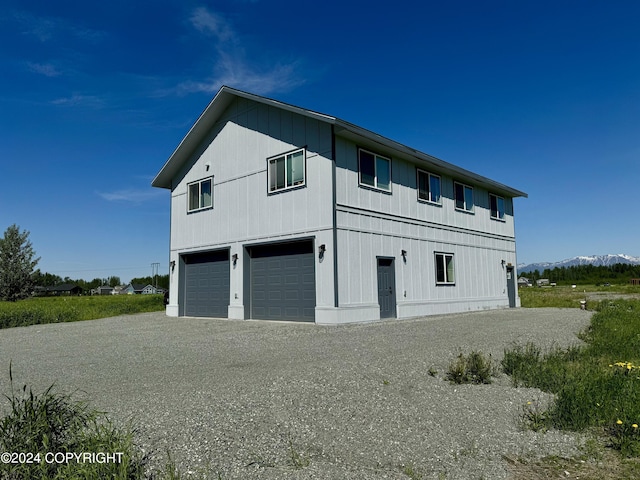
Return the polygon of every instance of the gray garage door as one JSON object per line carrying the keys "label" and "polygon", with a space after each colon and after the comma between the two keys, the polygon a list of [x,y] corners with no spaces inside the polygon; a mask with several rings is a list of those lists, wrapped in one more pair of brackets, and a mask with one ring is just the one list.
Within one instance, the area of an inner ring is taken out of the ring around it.
{"label": "gray garage door", "polygon": [[194,254],[184,256],[185,270],[184,315],[189,316],[226,318],[228,314],[229,297],[230,293],[229,268],[229,250]]}
{"label": "gray garage door", "polygon": [[312,241],[278,244],[248,248],[251,259],[250,269],[251,307],[251,317],[255,319],[300,321],[315,321],[315,267]]}

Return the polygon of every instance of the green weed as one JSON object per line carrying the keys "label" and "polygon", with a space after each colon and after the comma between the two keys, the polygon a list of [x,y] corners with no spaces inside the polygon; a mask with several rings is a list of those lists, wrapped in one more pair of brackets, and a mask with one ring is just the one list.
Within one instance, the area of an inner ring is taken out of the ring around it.
{"label": "green weed", "polygon": [[515,386],[535,387],[557,395],[555,400],[545,412],[534,409],[524,412],[525,419],[536,429],[553,428],[580,431],[587,429],[598,429],[606,434],[610,440],[610,446],[628,456],[640,456],[640,433],[637,426],[640,422],[640,369],[636,366],[640,358],[640,301],[617,300],[600,306],[599,311],[593,317],[589,328],[582,338],[587,342],[586,346],[563,349],[555,348],[543,354],[535,345],[518,346],[506,351],[502,363],[503,370],[512,377]]}
{"label": "green weed", "polygon": [[451,382],[458,384],[468,383],[481,384],[488,384],[492,382],[491,377],[495,374],[495,369],[491,357],[487,358],[480,352],[473,351],[467,356],[461,354],[451,363],[445,377]]}
{"label": "green weed", "polygon": [[[6,396],[10,404],[10,413],[0,420],[0,452],[28,452],[34,455],[31,462],[0,463],[0,478],[31,479],[73,478],[94,479],[108,478],[135,479],[143,477],[148,458],[133,444],[133,430],[115,428],[107,418],[96,411],[88,409],[87,404],[72,400],[70,396],[55,392],[53,385],[38,395],[25,385],[17,393],[14,389],[12,375],[10,367],[11,394]],[[50,455],[68,453],[118,454],[118,461],[102,462],[81,462],[73,460],[67,462],[51,461]]]}

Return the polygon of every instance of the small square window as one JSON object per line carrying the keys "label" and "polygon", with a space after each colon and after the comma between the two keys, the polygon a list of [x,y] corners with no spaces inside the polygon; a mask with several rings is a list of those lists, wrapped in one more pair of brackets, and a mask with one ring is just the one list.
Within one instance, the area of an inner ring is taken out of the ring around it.
{"label": "small square window", "polygon": [[387,191],[391,191],[391,159],[360,149],[359,152],[359,170],[360,176],[359,180],[361,185],[365,185]]}
{"label": "small square window", "polygon": [[441,203],[441,181],[440,177],[418,169],[417,172],[418,196],[419,200],[435,203]]}
{"label": "small square window", "polygon": [[491,218],[499,220],[504,220],[505,216],[505,201],[503,197],[495,196],[497,195],[490,194],[490,204]]}
{"label": "small square window", "polygon": [[454,182],[454,189],[455,205],[456,209],[463,210],[469,212],[473,212],[474,207],[473,198],[473,188],[469,186],[456,182]]}
{"label": "small square window", "polygon": [[199,210],[212,207],[212,178],[208,178],[188,185],[188,212]]}
{"label": "small square window", "polygon": [[301,186],[305,184],[305,150],[301,149],[293,152],[268,159],[268,176],[269,192],[275,192]]}
{"label": "small square window", "polygon": [[446,284],[450,285],[455,284],[454,254],[435,252],[436,270],[436,284]]}

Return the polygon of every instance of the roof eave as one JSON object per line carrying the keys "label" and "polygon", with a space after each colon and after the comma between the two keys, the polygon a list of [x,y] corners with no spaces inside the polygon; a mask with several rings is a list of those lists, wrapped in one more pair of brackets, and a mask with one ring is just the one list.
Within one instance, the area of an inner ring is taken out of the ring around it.
{"label": "roof eave", "polygon": [[490,179],[447,162],[431,155],[422,152],[363,128],[337,118],[335,131],[336,135],[375,144],[383,149],[388,150],[390,155],[396,152],[416,160],[424,162],[434,167],[438,172],[445,173],[455,178],[462,180],[466,180],[485,187],[496,193],[500,193],[513,198],[518,197],[529,197],[526,193]]}

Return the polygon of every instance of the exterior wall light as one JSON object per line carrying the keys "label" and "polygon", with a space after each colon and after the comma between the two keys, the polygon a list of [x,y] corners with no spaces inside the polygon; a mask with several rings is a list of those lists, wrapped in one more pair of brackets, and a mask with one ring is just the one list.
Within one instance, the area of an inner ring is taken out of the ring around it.
{"label": "exterior wall light", "polygon": [[325,251],[326,251],[326,246],[325,244],[321,244],[318,249],[319,253],[319,259],[323,259]]}
{"label": "exterior wall light", "polygon": [[233,254],[232,256],[233,266],[237,266],[236,265],[238,258],[238,254]]}
{"label": "exterior wall light", "polygon": [[401,249],[401,255],[403,259],[403,260],[406,264],[406,259],[407,251],[403,249],[402,251]]}
{"label": "exterior wall light", "polygon": [[172,271],[174,270],[176,262],[174,261],[176,260],[172,260],[171,262],[170,260],[170,266]]}

